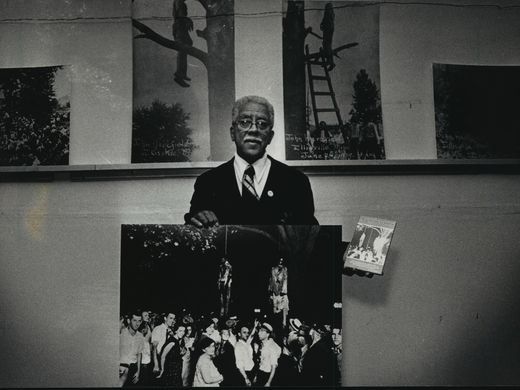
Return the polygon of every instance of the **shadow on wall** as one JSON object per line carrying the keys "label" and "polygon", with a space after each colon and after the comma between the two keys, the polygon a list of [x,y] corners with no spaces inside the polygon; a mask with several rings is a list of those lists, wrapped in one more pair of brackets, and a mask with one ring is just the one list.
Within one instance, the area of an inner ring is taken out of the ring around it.
{"label": "shadow on wall", "polygon": [[[352,305],[345,305],[350,329],[343,339],[350,350],[343,370],[350,373],[348,385],[388,385],[488,386],[495,385],[511,386],[520,384],[520,334],[519,330],[520,312],[520,283],[520,251],[509,247],[498,249],[491,246],[502,235],[486,237],[490,249],[487,253],[460,245],[448,260],[444,249],[430,253],[430,261],[407,262],[396,247],[389,252],[384,277],[376,276],[370,279],[353,276],[345,279],[344,298]],[[446,237],[445,246],[452,249],[457,242],[467,242],[454,237],[454,245]],[[459,256],[467,252],[473,262],[461,261]],[[370,363],[379,368],[378,373],[366,365]]]}
{"label": "shadow on wall", "polygon": [[385,306],[388,302],[389,293],[395,280],[395,276],[398,272],[399,258],[399,251],[396,249],[391,249],[388,253],[384,268],[383,275],[375,275],[371,278],[354,276],[345,277],[345,283],[361,283],[365,284],[365,287],[348,288],[348,299],[354,299],[370,306]]}
{"label": "shadow on wall", "polygon": [[[504,283],[498,291],[502,293],[500,303],[491,310],[487,307],[481,307],[484,314],[476,312],[471,320],[468,320],[466,329],[462,330],[456,337],[457,342],[452,349],[455,353],[450,357],[449,369],[444,383],[455,386],[511,386],[520,384],[519,374],[520,370],[520,333],[519,329],[520,309],[520,285],[517,280],[520,275],[520,263],[508,270],[509,287]],[[473,327],[481,327],[481,332],[472,332]],[[520,253],[515,257],[520,260]],[[483,323],[477,325],[477,321]]]}

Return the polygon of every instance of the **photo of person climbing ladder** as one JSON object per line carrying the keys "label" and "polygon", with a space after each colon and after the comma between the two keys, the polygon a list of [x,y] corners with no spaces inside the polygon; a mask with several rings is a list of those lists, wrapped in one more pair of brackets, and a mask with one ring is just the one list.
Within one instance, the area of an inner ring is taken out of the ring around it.
{"label": "photo of person climbing ladder", "polygon": [[284,97],[286,160],[354,160],[385,159],[384,139],[380,91],[379,56],[379,4],[367,4],[360,8],[359,2],[295,1],[289,0],[284,3],[283,41]]}

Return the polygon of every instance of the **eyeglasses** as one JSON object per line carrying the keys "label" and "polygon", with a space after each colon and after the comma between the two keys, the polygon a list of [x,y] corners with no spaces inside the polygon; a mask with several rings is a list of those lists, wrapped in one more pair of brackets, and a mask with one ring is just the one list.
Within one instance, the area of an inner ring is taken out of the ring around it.
{"label": "eyeglasses", "polygon": [[261,119],[254,121],[250,120],[252,119],[241,119],[235,122],[238,125],[239,129],[246,131],[246,130],[250,130],[254,123],[257,129],[257,130],[262,131],[268,130],[270,128],[271,124],[270,122],[265,120]]}

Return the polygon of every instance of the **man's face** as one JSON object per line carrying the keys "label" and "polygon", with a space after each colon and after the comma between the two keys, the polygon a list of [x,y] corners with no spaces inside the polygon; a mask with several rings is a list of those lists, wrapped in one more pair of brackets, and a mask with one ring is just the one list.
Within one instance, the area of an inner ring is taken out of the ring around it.
{"label": "man's face", "polygon": [[215,330],[215,325],[216,324],[212,323],[206,328],[206,334],[211,335]]}
{"label": "man's face", "polygon": [[268,331],[265,329],[264,328],[260,328],[258,334],[259,339],[262,341],[267,339],[269,335]]}
{"label": "man's face", "polygon": [[167,317],[165,319],[165,323],[168,327],[172,327],[174,323],[175,319],[175,315],[173,313],[169,313]]}
{"label": "man's face", "polygon": [[338,346],[342,344],[342,337],[341,330],[337,328],[334,328],[332,331],[332,339],[334,346]]}
{"label": "man's face", "polygon": [[149,312],[147,311],[143,311],[142,314],[142,321],[147,322],[149,322]]}
{"label": "man's face", "polygon": [[132,330],[137,331],[140,326],[142,322],[142,318],[141,316],[133,315],[131,320],[130,321],[130,326]]}
{"label": "man's face", "polygon": [[298,339],[298,334],[295,332],[290,332],[287,336],[287,345],[289,345],[294,342],[294,341]]}
{"label": "man's face", "polygon": [[[266,108],[262,105],[253,102],[249,102],[243,107],[239,113],[236,121],[230,129],[231,139],[235,143],[237,154],[249,163],[253,163],[264,155],[267,147],[270,143],[273,137],[274,133],[271,128],[273,124],[269,122],[269,116]],[[249,130],[245,129],[240,125],[241,121],[249,121],[253,122]],[[268,124],[267,128],[262,130],[260,128],[262,122]]]}
{"label": "man's face", "polygon": [[223,329],[221,332],[221,337],[223,341],[226,341],[230,339],[230,334],[228,329]]}
{"label": "man's face", "polygon": [[249,329],[246,327],[242,327],[240,330],[239,335],[242,340],[247,341],[248,338],[250,333]]}
{"label": "man's face", "polygon": [[215,354],[215,343],[211,343],[209,346],[204,349],[205,352],[211,356],[214,356]]}

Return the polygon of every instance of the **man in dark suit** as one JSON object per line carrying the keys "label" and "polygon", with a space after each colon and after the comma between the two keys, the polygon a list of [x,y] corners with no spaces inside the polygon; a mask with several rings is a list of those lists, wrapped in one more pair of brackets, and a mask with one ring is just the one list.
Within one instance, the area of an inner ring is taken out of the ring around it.
{"label": "man in dark suit", "polygon": [[312,386],[317,388],[332,387],[337,385],[339,370],[336,358],[332,350],[332,342],[330,332],[322,325],[314,324],[311,328],[309,334],[312,339],[312,342],[302,359],[301,382],[307,386]]}
{"label": "man in dark suit", "polygon": [[230,129],[230,136],[236,147],[235,156],[229,161],[203,174],[197,179],[189,213],[185,214],[185,222],[200,227],[208,227],[217,224],[317,224],[314,214],[314,203],[311,187],[308,179],[303,173],[280,162],[267,155],[266,150],[273,137],[274,111],[273,106],[264,98],[256,96],[245,96],[235,102],[232,112],[232,125]]}

